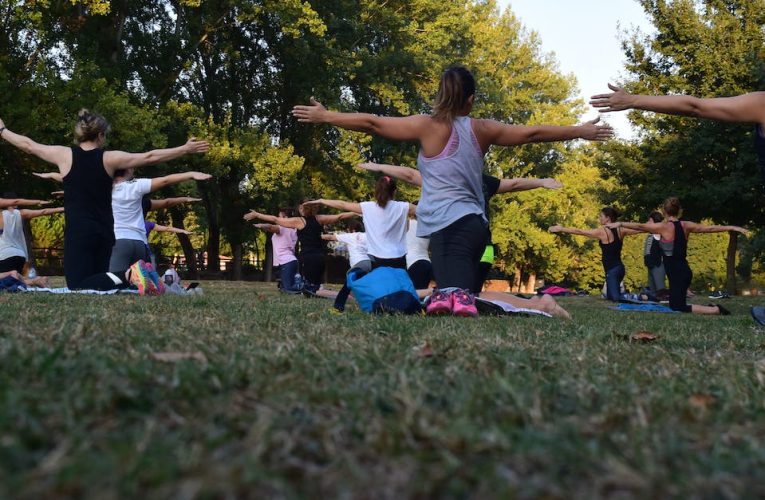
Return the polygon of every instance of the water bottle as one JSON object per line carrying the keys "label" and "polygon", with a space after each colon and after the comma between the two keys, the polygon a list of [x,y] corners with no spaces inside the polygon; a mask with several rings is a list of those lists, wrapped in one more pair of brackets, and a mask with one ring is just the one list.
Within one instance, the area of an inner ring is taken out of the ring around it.
{"label": "water bottle", "polygon": [[31,265],[28,271],[28,278],[30,279],[34,279],[37,277],[37,273],[35,268],[32,266]]}

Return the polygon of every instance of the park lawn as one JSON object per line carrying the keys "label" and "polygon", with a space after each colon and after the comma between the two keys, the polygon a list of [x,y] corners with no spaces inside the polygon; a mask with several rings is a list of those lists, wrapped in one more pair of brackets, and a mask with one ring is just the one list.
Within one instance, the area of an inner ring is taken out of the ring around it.
{"label": "park lawn", "polygon": [[[342,317],[328,313],[329,301],[277,294],[271,284],[205,282],[202,297],[0,295],[0,498],[221,497],[530,497],[665,496],[740,497],[765,495],[765,334],[749,319],[748,308],[756,299],[738,298],[724,301],[735,315],[716,317],[611,311],[601,299],[574,297],[560,300],[575,315],[572,322],[543,318],[483,318],[371,317],[352,308]],[[659,336],[654,342],[640,343],[625,338],[642,329]],[[188,353],[190,359],[164,360],[163,353]]]}

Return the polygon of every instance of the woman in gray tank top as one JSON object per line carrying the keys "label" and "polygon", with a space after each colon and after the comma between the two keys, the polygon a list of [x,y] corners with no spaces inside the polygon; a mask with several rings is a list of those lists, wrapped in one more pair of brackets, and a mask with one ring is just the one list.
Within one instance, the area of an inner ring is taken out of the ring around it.
{"label": "woman in gray tank top", "polygon": [[613,136],[611,127],[597,124],[596,119],[579,126],[533,126],[511,125],[492,120],[470,118],[475,94],[475,81],[471,73],[461,65],[446,69],[441,78],[432,114],[401,117],[384,117],[363,113],[343,113],[329,111],[312,98],[309,105],[294,106],[293,115],[302,123],[326,123],[345,129],[364,132],[399,141],[418,141],[420,148],[418,163],[423,182],[421,199],[417,212],[419,237],[430,237],[433,269],[438,288],[431,297],[427,312],[434,314],[477,315],[474,300],[468,289],[474,285],[479,262],[489,233],[484,212],[481,176],[484,156],[491,145],[512,146],[533,142],[545,142],[576,139],[605,140]]}

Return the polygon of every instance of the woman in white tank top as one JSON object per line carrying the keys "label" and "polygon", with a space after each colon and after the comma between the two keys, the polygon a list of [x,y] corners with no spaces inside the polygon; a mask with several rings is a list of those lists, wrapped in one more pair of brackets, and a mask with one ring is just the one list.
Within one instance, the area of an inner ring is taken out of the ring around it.
{"label": "woman in white tank top", "polygon": [[3,210],[1,224],[2,233],[0,236],[0,272],[16,271],[21,274],[28,259],[26,238],[24,234],[23,221],[37,217],[50,215],[64,212],[63,207],[59,208],[50,208],[38,210],[18,209],[14,206],[10,206]]}

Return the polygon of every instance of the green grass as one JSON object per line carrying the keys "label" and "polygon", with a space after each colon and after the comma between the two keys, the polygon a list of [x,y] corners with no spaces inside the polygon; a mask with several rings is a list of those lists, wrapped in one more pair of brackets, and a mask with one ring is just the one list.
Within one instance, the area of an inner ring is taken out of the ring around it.
{"label": "green grass", "polygon": [[[0,498],[85,497],[202,497],[540,497],[654,496],[748,497],[765,495],[765,334],[747,316],[754,299],[739,298],[724,302],[735,314],[729,318],[608,311],[602,299],[571,298],[560,301],[575,315],[572,322],[541,318],[481,318],[371,317],[352,310],[341,317],[328,314],[329,301],[277,295],[271,285],[209,282],[202,297],[0,295]],[[165,362],[152,355],[165,352],[202,353],[204,358]],[[643,329],[659,335],[657,341],[641,345],[623,337]],[[431,358],[418,355],[425,342],[436,352]]]}

